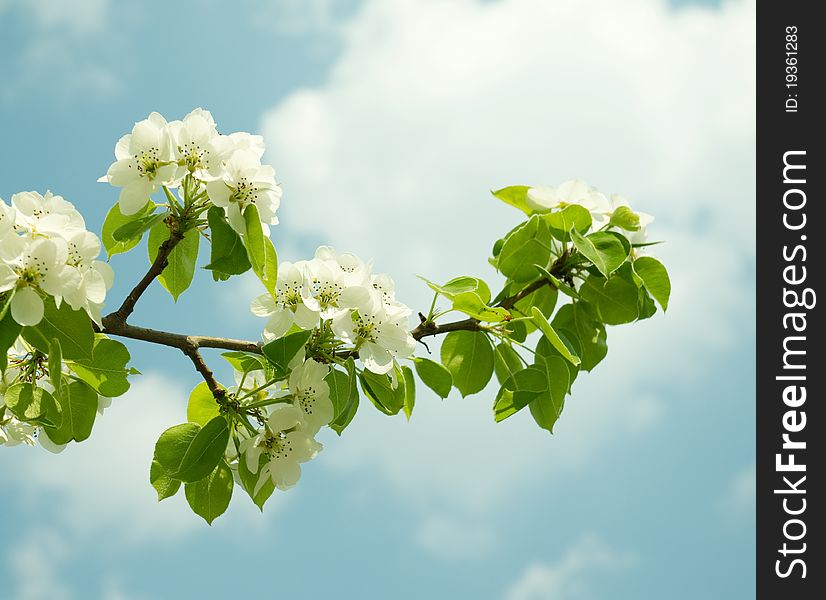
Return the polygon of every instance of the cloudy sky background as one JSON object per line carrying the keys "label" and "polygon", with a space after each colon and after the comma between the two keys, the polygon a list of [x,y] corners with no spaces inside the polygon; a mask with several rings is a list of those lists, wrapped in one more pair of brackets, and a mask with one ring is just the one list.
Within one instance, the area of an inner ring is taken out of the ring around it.
{"label": "cloudy sky background", "polygon": [[[84,213],[91,228],[98,228],[117,191],[94,181],[108,167],[116,139],[153,109],[176,119],[198,105],[211,109],[222,131],[261,132],[285,192],[274,240],[283,260],[307,257],[322,242],[374,259],[376,269],[394,275],[402,298],[415,308],[427,308],[430,296],[415,274],[438,280],[465,273],[497,280],[485,260],[493,241],[519,221],[519,214],[490,198],[487,190],[511,184],[554,184],[574,176],[627,196],[640,208],[657,216],[651,235],[668,241],[655,251],[670,268],[674,287],[670,311],[638,325],[609,329],[609,357],[593,373],[579,377],[554,437],[536,428],[527,412],[495,426],[489,410],[495,390],[463,400],[456,395],[443,402],[421,390],[413,420],[385,417],[365,405],[343,437],[327,436],[323,454],[306,468],[299,487],[271,499],[262,516],[241,493],[212,529],[189,513],[182,495],[158,505],[147,479],[152,446],[161,430],[185,419],[185,397],[198,378],[176,351],[131,344],[135,365],[144,373],[97,423],[91,440],[54,457],[40,449],[0,448],[0,578],[3,598],[127,600],[240,594],[298,598],[469,598],[514,600],[750,598],[754,593],[754,365],[754,3],[581,0],[273,0],[266,2],[115,3],[108,0],[0,0],[0,198],[28,189],[61,193]],[[261,325],[245,308],[258,285],[247,277],[218,287],[203,275],[175,306],[162,290],[151,290],[133,317],[135,323],[182,331],[256,339]],[[147,264],[143,248],[112,260],[118,276],[111,303],[116,304]]]}

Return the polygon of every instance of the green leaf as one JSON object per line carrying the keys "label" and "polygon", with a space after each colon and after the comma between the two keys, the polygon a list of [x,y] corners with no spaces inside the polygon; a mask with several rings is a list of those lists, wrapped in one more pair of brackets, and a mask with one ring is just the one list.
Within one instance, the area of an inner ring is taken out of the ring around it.
{"label": "green leaf", "polygon": [[494,197],[508,204],[517,208],[529,216],[535,211],[527,204],[527,193],[530,188],[529,186],[518,185],[507,187],[491,192]]}
{"label": "green leaf", "polygon": [[359,397],[356,381],[355,368],[353,359],[349,358],[345,364],[346,372],[333,368],[325,378],[330,390],[330,396],[334,409],[334,416],[329,425],[335,431],[340,435],[351,421],[358,407]]}
{"label": "green leaf", "polygon": [[603,360],[607,353],[607,334],[604,325],[593,318],[583,302],[575,302],[561,307],[555,316],[553,322],[554,327],[560,331],[565,330],[570,331],[579,343],[580,347],[579,355],[581,359],[580,368],[586,371],[590,371]]}
{"label": "green leaf", "polygon": [[512,280],[519,282],[529,281],[535,278],[536,274],[533,264],[548,264],[551,253],[551,241],[552,237],[549,229],[540,216],[535,215],[517,228],[506,238],[498,258],[498,266],[500,271]]}
{"label": "green leaf", "polygon": [[298,331],[272,341],[263,346],[262,351],[264,355],[275,368],[277,377],[286,377],[289,373],[289,364],[292,360],[303,348],[312,335],[312,331]]}
{"label": "green leaf", "polygon": [[513,311],[524,316],[532,316],[532,308],[535,307],[539,309],[542,314],[549,318],[555,308],[558,298],[558,292],[555,288],[546,285],[538,289],[516,303],[513,308]]}
{"label": "green leaf", "polygon": [[136,372],[126,366],[131,358],[128,350],[125,345],[102,334],[96,334],[93,349],[93,360],[84,359],[67,362],[68,366],[76,375],[95,389],[100,395],[108,397],[116,397],[125,394],[129,389],[128,375]]}
{"label": "green leaf", "polygon": [[56,393],[56,400],[60,406],[62,414],[62,421],[59,427],[44,429],[50,440],[56,444],[65,444],[71,441],[81,442],[89,438],[97,415],[98,401],[98,394],[91,386],[81,381],[72,381],[61,386],[60,391]]}
{"label": "green leaf", "polygon": [[201,426],[204,426],[220,414],[219,410],[219,406],[215,399],[206,382],[201,382],[192,391],[189,397],[187,408],[187,422],[196,423]]}
{"label": "green leaf", "polygon": [[232,352],[226,352],[221,355],[235,370],[244,373],[257,370],[264,370],[264,365],[263,358],[259,355],[241,351],[234,351]]}
{"label": "green leaf", "polygon": [[227,278],[231,275],[241,274],[250,269],[251,265],[241,238],[238,234],[228,223],[223,209],[214,206],[209,209],[207,216],[210,229],[211,249],[210,262],[205,268],[213,271],[213,276],[215,280]]}
{"label": "green leaf", "polygon": [[364,370],[359,376],[362,388],[365,394],[378,409],[383,413],[390,416],[396,415],[405,405],[405,386],[402,377],[399,377],[398,385],[393,389],[391,380],[389,376],[376,374],[368,370]]}
{"label": "green leaf", "polygon": [[571,239],[570,234],[571,228],[575,229],[579,233],[584,233],[592,226],[592,218],[590,212],[585,208],[579,205],[571,205],[557,211],[547,214],[542,217],[549,227],[553,236],[561,241],[568,241]]}
{"label": "green leaf", "polygon": [[143,234],[156,224],[164,220],[168,213],[157,213],[141,217],[130,221],[119,227],[112,232],[112,237],[115,242],[124,243],[134,240],[140,240]]}
{"label": "green leaf", "polygon": [[517,371],[504,382],[497,395],[494,404],[494,417],[496,422],[500,422],[519,411],[535,399],[547,389],[547,382],[545,374],[541,369],[534,367],[530,367]]}
{"label": "green leaf", "polygon": [[[557,357],[562,359],[568,370],[569,378],[569,392],[580,371],[581,364],[578,366],[574,365],[565,359],[558,350],[551,345],[547,338],[543,336],[538,340],[535,351],[534,362],[538,364],[543,359],[551,357]],[[555,327],[555,330],[563,342],[575,355],[580,356],[581,348],[579,340],[572,331]]]}
{"label": "green leaf", "polygon": [[453,378],[449,370],[440,364],[427,358],[415,357],[413,360],[416,371],[419,377],[426,386],[436,393],[439,397],[443,399],[447,398],[453,385]]}
{"label": "green leaf", "polygon": [[221,416],[212,419],[202,428],[194,423],[185,423],[168,429],[159,437],[155,450],[155,459],[170,477],[185,482],[194,482],[206,477],[223,457],[229,437],[229,431],[226,419]]}
{"label": "green leaf", "polygon": [[494,359],[494,370],[498,381],[502,384],[517,372],[524,368],[522,361],[517,353],[508,343],[503,342],[496,345]]}
{"label": "green leaf", "polygon": [[610,232],[597,232],[584,237],[575,230],[571,230],[571,239],[577,248],[606,278],[624,263],[630,253],[630,244],[622,242],[623,236]]}
{"label": "green leaf", "polygon": [[580,365],[581,359],[573,353],[571,349],[566,346],[552,326],[538,308],[532,306],[532,317],[535,324],[542,332],[545,337],[550,343],[567,361],[576,366]]}
{"label": "green leaf", "polygon": [[53,387],[56,394],[59,394],[62,386],[62,353],[59,340],[55,338],[51,341],[49,348],[48,361],[49,380]]}
{"label": "green leaf", "polygon": [[179,480],[174,479],[169,476],[158,461],[153,459],[150,470],[150,482],[157,492],[159,502],[167,498],[175,495],[180,488],[181,484]]}
{"label": "green leaf", "polygon": [[259,463],[257,473],[252,473],[248,468],[246,462],[245,457],[240,457],[238,463],[238,472],[242,487],[259,509],[263,513],[263,506],[276,489],[270,477],[263,483],[256,494],[255,491],[263,467],[269,459],[266,455],[262,453],[259,458]]}
{"label": "green leaf", "polygon": [[482,280],[478,278],[470,276],[462,276],[452,279],[443,285],[439,285],[432,282],[423,277],[419,276],[432,290],[442,295],[451,300],[465,293],[473,293],[477,295],[484,304],[489,303],[491,296],[489,286]]}
{"label": "green leaf", "polygon": [[228,424],[224,416],[217,416],[201,428],[191,443],[181,461],[177,472],[170,474],[177,479],[186,482],[194,482],[206,477],[214,468],[224,455],[229,438]]}
{"label": "green leaf", "polygon": [[465,292],[455,296],[453,304],[453,308],[471,317],[483,322],[499,323],[510,318],[510,312],[504,308],[487,306],[480,296],[473,292]]}
{"label": "green leaf", "polygon": [[624,277],[616,276],[607,279],[590,275],[581,286],[580,295],[587,301],[595,307],[600,320],[606,324],[615,325],[631,322],[637,319],[639,315],[639,290],[635,284]]}
{"label": "green leaf", "polygon": [[547,389],[531,401],[529,405],[531,413],[538,425],[552,433],[554,425],[562,413],[566,393],[570,389],[569,372],[564,360],[558,357],[548,357],[535,365],[541,368],[546,378]]}
{"label": "green leaf", "polygon": [[405,396],[403,409],[408,420],[410,420],[415,404],[415,379],[412,371],[407,365],[400,367],[404,376]]}
{"label": "green leaf", "polygon": [[651,295],[660,305],[664,311],[667,309],[671,291],[671,283],[666,269],[661,262],[652,257],[642,256],[636,259],[632,264],[633,270],[642,280],[645,287]]}
{"label": "green leaf", "polygon": [[[158,278],[161,283],[170,293],[175,301],[191,285],[195,271],[200,242],[200,234],[196,228],[186,231],[183,238],[173,249],[169,256],[167,266]],[[148,249],[150,262],[154,261],[157,256],[160,247],[169,237],[169,229],[164,222],[158,222],[149,230]]]}
{"label": "green leaf", "polygon": [[133,221],[146,217],[154,212],[157,207],[153,202],[148,202],[143,208],[134,215],[125,216],[120,212],[119,205],[115,204],[108,212],[104,221],[102,228],[101,240],[109,258],[117,254],[126,252],[133,248],[139,243],[142,236],[140,235],[132,239],[121,242],[114,239],[114,232],[123,226]]}
{"label": "green leaf", "polygon": [[32,424],[58,428],[62,422],[62,415],[60,406],[49,392],[31,383],[16,383],[6,390],[4,399],[6,407],[19,419]]}
{"label": "green leaf", "polygon": [[442,363],[452,375],[454,385],[464,397],[478,392],[485,388],[493,373],[494,352],[490,342],[482,332],[456,331],[448,334],[443,341],[441,348],[441,357]]}
{"label": "green leaf", "polygon": [[[543,278],[551,282],[557,290],[574,299],[582,299],[576,290],[553,275],[546,269],[539,265],[534,265],[534,266]],[[544,311],[543,311],[546,315],[550,315]]]}
{"label": "green leaf", "polygon": [[640,221],[639,216],[635,213],[627,206],[620,206],[613,211],[610,220],[610,226],[615,226],[628,231],[638,231],[640,228]]}
{"label": "green leaf", "polygon": [[12,317],[10,311],[0,320],[0,372],[5,372],[8,364],[8,351],[18,338],[22,330],[22,326],[17,323]]}
{"label": "green leaf", "polygon": [[188,503],[194,512],[203,518],[209,525],[219,516],[225,512],[229,505],[232,494],[234,482],[231,470],[225,461],[221,460],[207,476],[196,482],[187,482],[185,486],[185,495]]}
{"label": "green leaf", "polygon": [[264,235],[258,211],[255,204],[249,204],[244,211],[246,234],[244,239],[248,258],[253,270],[269,293],[274,296],[277,277],[278,262],[277,255],[270,239]]}
{"label": "green leaf", "polygon": [[22,329],[22,337],[36,349],[44,353],[48,353],[50,344],[56,338],[60,343],[63,360],[92,360],[95,338],[90,319],[83,310],[74,311],[66,302],[62,303],[60,309],[56,308],[54,300],[50,295],[44,301],[44,317],[38,325],[31,327],[27,326]]}

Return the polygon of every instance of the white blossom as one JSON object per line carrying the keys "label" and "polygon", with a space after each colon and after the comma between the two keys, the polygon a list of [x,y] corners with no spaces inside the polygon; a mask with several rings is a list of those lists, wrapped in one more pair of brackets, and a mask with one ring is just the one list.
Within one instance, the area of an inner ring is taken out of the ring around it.
{"label": "white blossom", "polygon": [[174,152],[174,144],[166,118],[154,111],[148,118],[135,124],[131,133],[124,136],[119,140],[115,148],[116,162],[111,165],[106,174],[100,181],[107,181],[113,186],[122,188],[118,200],[121,212],[125,215],[135,214],[146,205],[151,194],[157,191],[161,185],[172,183],[178,170],[178,166]]}
{"label": "white blossom", "polygon": [[293,369],[289,377],[289,391],[293,398],[293,404],[303,412],[303,424],[302,429],[314,434],[331,421],[334,415],[334,409],[330,396],[329,384],[323,379],[329,372],[328,367],[312,359],[308,359],[299,366]]}
{"label": "white blossom", "polygon": [[302,263],[293,264],[285,261],[280,264],[276,281],[276,294],[275,298],[266,293],[254,299],[251,304],[251,310],[254,315],[269,318],[264,330],[264,338],[269,339],[281,338],[294,324],[303,329],[311,329],[318,325],[319,315],[310,299],[310,292],[304,271],[306,265]]}
{"label": "white blossom", "polygon": [[600,192],[582,180],[570,180],[564,182],[555,188],[551,187],[533,187],[528,190],[526,198],[528,206],[538,211],[549,211],[564,208],[571,205],[578,205],[588,210],[591,214],[594,224],[594,229],[598,229],[606,222],[605,214],[609,207],[608,199]]}
{"label": "white blossom", "polygon": [[262,165],[259,158],[252,150],[243,149],[235,151],[227,162],[221,177],[206,184],[207,193],[214,205],[224,208],[230,224],[237,233],[245,234],[246,230],[243,213],[247,206],[254,204],[257,209],[265,235],[269,236],[269,226],[279,223],[276,215],[282,193],[280,186],[276,183],[274,169],[268,165]]}
{"label": "white blossom", "polygon": [[306,462],[315,457],[322,447],[308,432],[300,429],[303,419],[301,410],[290,404],[275,404],[267,421],[266,429],[257,435],[241,441],[240,449],[249,471],[258,474],[261,455],[265,455],[267,459],[261,470],[254,494],[256,495],[269,477],[277,489],[288,490],[297,483],[301,474],[300,463]]}

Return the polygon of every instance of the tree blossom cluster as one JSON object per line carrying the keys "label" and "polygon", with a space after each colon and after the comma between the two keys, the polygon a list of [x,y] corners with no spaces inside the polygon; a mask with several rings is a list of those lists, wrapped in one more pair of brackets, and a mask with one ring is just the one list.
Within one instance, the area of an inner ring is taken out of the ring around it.
{"label": "tree blossom cluster", "polygon": [[147,203],[150,196],[162,188],[173,189],[187,184],[187,178],[194,180],[197,190],[191,195],[196,198],[201,191],[213,205],[223,208],[231,227],[240,234],[245,233],[243,212],[248,205],[253,204],[257,207],[265,235],[269,235],[269,226],[278,223],[276,215],[282,192],[275,180],[274,168],[260,163],[265,150],[263,137],[242,132],[225,135],[219,133],[210,111],[199,108],[192,111],[181,120],[168,121],[157,112],[151,113],[148,118],[135,124],[131,132],[120,138],[115,147],[115,161],[100,180],[121,188],[118,201],[121,212],[125,215],[137,214]]}
{"label": "tree blossom cluster", "polygon": [[312,260],[280,263],[278,272],[275,297],[266,294],[253,299],[250,310],[257,316],[269,318],[263,331],[266,340],[280,338],[293,327],[308,330],[316,328],[331,332],[339,343],[351,345],[367,369],[378,374],[393,374],[396,359],[411,357],[415,347],[415,341],[408,331],[408,320],[411,309],[396,299],[394,281],[386,274],[372,275],[372,266],[352,253],[338,253],[328,246],[320,246]]}
{"label": "tree blossom cluster", "polygon": [[[34,424],[20,420],[6,408],[6,396],[8,389],[22,383],[35,385],[50,394],[55,392],[48,373],[38,366],[37,361],[33,359],[34,349],[21,338],[17,338],[7,352],[7,368],[0,373],[0,445],[9,447],[21,445],[33,447],[39,443],[44,448],[54,453],[60,453],[66,445],[53,442],[44,428]],[[105,409],[111,405],[111,397],[97,396],[97,412],[102,415]],[[69,373],[62,364],[61,373]]]}
{"label": "tree blossom cluster", "polygon": [[[578,205],[588,210],[592,218],[592,227],[594,231],[616,225],[627,232],[626,236],[631,244],[644,244],[647,240],[647,226],[653,222],[654,217],[644,212],[630,210],[630,206],[626,197],[614,193],[609,197],[582,180],[568,180],[555,187],[533,187],[528,190],[526,199],[529,207],[539,212],[543,212],[561,209],[571,205]],[[616,213],[620,212],[621,206],[636,216],[632,225],[612,219]]]}
{"label": "tree blossom cluster", "polygon": [[[275,402],[261,409],[262,418],[258,430],[252,433],[242,428],[238,430],[239,441],[237,445],[231,440],[228,449],[228,459],[243,460],[248,471],[257,477],[253,496],[270,480],[276,489],[285,490],[297,484],[301,473],[300,464],[313,459],[323,447],[315,439],[316,434],[333,419],[334,413],[329,386],[325,379],[330,370],[329,366],[310,358],[304,358],[302,352],[295,357],[288,379],[268,390],[246,395],[249,401],[259,403],[271,393],[273,397],[263,403]],[[265,377],[263,370],[255,370],[242,375],[236,374],[242,397],[246,390],[256,390],[262,388]]]}
{"label": "tree blossom cluster", "polygon": [[84,310],[96,323],[100,323],[102,306],[107,292],[113,282],[113,272],[107,263],[97,260],[101,247],[100,238],[87,230],[82,216],[73,205],[62,197],[48,192],[44,195],[34,192],[22,192],[12,196],[10,206],[0,199],[0,296],[3,316],[9,309],[14,320],[22,326],[36,326],[44,316],[44,297],[52,296],[58,308],[64,301],[75,310]]}

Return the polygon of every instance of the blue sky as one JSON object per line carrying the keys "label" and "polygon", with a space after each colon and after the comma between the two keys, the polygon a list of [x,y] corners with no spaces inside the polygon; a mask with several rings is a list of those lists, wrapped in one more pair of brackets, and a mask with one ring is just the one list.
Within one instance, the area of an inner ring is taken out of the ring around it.
{"label": "blue sky", "polygon": [[[0,540],[0,598],[101,598],[105,600],[225,597],[229,593],[292,598],[468,598],[513,600],[753,598],[754,506],[754,163],[754,2],[667,3],[659,1],[421,0],[117,3],[106,0],[0,0],[0,198],[29,188],[58,192],[76,204],[96,230],[117,193],[95,180],[110,164],[115,140],[153,109],[176,119],[198,105],[212,110],[222,132],[245,130],[265,134],[271,161],[285,190],[274,241],[283,259],[305,258],[322,242],[359,253],[395,277],[403,300],[422,309],[430,298],[414,274],[438,280],[465,273],[496,280],[485,261],[491,242],[517,222],[519,216],[490,199],[486,190],[514,183],[552,184],[577,176],[658,216],[651,233],[669,242],[656,250],[673,272],[674,295],[668,315],[609,332],[609,357],[598,369],[577,381],[554,437],[537,430],[526,413],[495,426],[489,416],[493,393],[441,401],[421,391],[413,420],[389,419],[364,406],[344,437],[327,436],[323,453],[305,469],[299,487],[273,498],[261,516],[240,493],[212,529],[188,512],[181,496],[157,505],[147,480],[153,442],[162,429],[185,419],[185,397],[198,378],[177,352],[131,344],[135,365],[144,373],[96,424],[92,439],[55,457],[37,448],[0,449],[2,528]],[[181,331],[256,338],[261,326],[245,307],[258,288],[249,278],[218,286],[202,275],[176,306],[160,289],[145,296],[133,322]],[[110,303],[117,303],[146,264],[144,248],[112,260],[117,276]]]}

